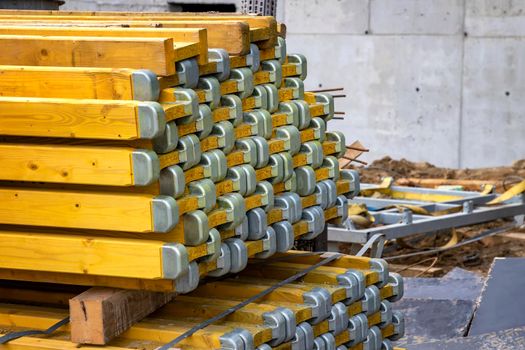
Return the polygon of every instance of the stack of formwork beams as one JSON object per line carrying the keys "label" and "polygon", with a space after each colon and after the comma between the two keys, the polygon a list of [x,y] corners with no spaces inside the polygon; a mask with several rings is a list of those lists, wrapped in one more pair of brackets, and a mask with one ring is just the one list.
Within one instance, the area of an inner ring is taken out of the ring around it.
{"label": "stack of formwork beams", "polygon": [[[250,258],[264,259],[291,249],[297,240],[314,240],[328,224],[346,220],[348,199],[360,192],[357,173],[339,169],[337,158],[345,153],[345,138],[340,132],[326,132],[326,123],[334,116],[333,99],[329,94],[305,92],[303,83],[307,70],[305,56],[286,53],[286,44],[273,17],[170,14],[72,13],[0,12],[0,161],[0,279],[184,293],[195,290],[204,276],[217,277],[245,270]],[[353,346],[370,338],[379,339],[378,323],[368,322],[359,338],[345,338],[340,331],[331,333],[322,326],[315,328],[316,347],[322,346],[321,335],[330,349],[332,338],[341,338],[333,344]],[[372,292],[377,307],[383,298],[353,277],[355,296],[346,295],[346,305],[360,305],[348,309],[350,317],[366,311]],[[256,346],[302,347],[291,346],[297,325],[310,318],[293,316],[299,320],[281,341],[254,336]],[[284,276],[279,266],[270,269],[265,284]],[[334,296],[325,306],[331,315],[338,301]],[[384,287],[387,280],[367,280],[366,284]],[[248,281],[256,269],[252,266],[244,272]],[[219,344],[228,332],[216,333]],[[313,343],[306,340],[304,349],[310,349]],[[315,320],[327,322],[328,314]],[[396,335],[383,332],[384,337]]]}

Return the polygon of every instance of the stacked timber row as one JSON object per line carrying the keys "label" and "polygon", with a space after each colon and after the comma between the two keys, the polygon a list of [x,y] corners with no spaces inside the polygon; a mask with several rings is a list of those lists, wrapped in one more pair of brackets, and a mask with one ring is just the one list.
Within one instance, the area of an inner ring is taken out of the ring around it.
{"label": "stacked timber row", "polygon": [[[194,334],[171,347],[187,350],[204,350],[208,349],[261,350],[304,350],[321,349],[386,350],[393,349],[392,341],[401,338],[404,332],[404,316],[392,308],[403,293],[402,277],[393,273],[389,274],[386,264],[381,260],[349,256],[342,257],[310,272],[300,280],[286,284]],[[239,276],[200,285],[194,292],[179,296],[108,343],[108,350],[143,349],[158,349],[192,328],[272,286],[277,282],[317,263],[325,257],[288,253],[276,255],[276,262],[252,261]],[[9,344],[17,349],[70,349],[76,346],[69,341],[100,344],[116,332],[116,323],[110,322],[98,332],[91,331],[89,326],[93,326],[86,317],[93,308],[94,301],[85,296],[63,290],[59,292],[39,289],[32,291],[0,287],[0,295],[6,296],[12,304],[0,304],[0,327],[13,331],[30,328],[45,329],[69,315],[68,310],[60,307],[70,301],[72,326],[63,326],[56,332],[44,339],[26,337],[13,341]],[[46,304],[46,307],[21,305],[28,302]],[[103,317],[111,320],[112,316],[109,311]],[[131,306],[141,309],[138,301]],[[105,290],[98,290],[98,294],[105,294]]]}
{"label": "stacked timber row", "polygon": [[[293,271],[315,263],[310,260],[248,266],[249,258],[264,259],[289,251],[297,240],[314,240],[329,223],[341,223],[348,216],[347,199],[359,193],[359,178],[353,171],[339,170],[337,158],[345,154],[344,134],[326,131],[326,124],[333,116],[333,98],[328,94],[305,92],[303,83],[307,70],[305,56],[287,53],[284,36],[273,17],[169,14],[23,13],[0,13],[0,279],[144,290],[156,292],[196,293],[180,299],[198,304],[211,297],[217,309],[245,298],[259,286],[269,286]],[[313,279],[285,287],[295,292],[283,295],[280,288],[272,294],[277,299],[262,299],[252,307],[260,317],[249,318],[240,311],[182,342],[191,349],[218,348],[252,349],[256,348],[309,349],[344,345],[350,348],[377,349],[390,346],[388,339],[402,335],[402,317],[392,313],[388,303],[403,294],[399,277],[389,277],[383,261],[349,257],[335,263],[325,274],[313,273]],[[142,341],[156,344],[167,342],[210,315],[203,312],[190,317],[169,304],[166,313],[133,327],[113,343],[128,349]],[[35,309],[19,308],[14,313],[28,315],[8,324],[12,327],[44,329],[51,324],[32,317]],[[243,272],[242,278],[226,280],[238,289],[217,282],[196,289],[203,278]],[[285,331],[277,327],[266,313],[287,302],[288,309],[275,319],[286,321]],[[48,321],[61,316],[62,310],[41,310]],[[101,343],[72,334],[73,342]],[[4,315],[11,314],[11,306],[3,309]],[[169,315],[169,325],[160,321]],[[60,348],[72,345],[62,340]],[[210,288],[219,288],[212,296]]]}

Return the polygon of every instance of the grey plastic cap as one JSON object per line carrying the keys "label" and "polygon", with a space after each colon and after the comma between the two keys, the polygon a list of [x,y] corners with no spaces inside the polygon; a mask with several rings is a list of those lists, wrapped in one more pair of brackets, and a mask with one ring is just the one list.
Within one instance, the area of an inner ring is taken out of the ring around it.
{"label": "grey plastic cap", "polygon": [[135,186],[146,186],[151,184],[159,179],[160,173],[160,164],[159,159],[156,153],[150,150],[138,149],[140,150],[134,150],[131,157],[133,173],[133,182]]}
{"label": "grey plastic cap", "polygon": [[168,279],[176,279],[182,274],[187,271],[189,264],[189,258],[187,250],[185,246],[181,244],[177,243],[166,243],[161,247],[162,260],[163,278]]}
{"label": "grey plastic cap", "polygon": [[159,98],[160,90],[160,86],[156,74],[149,70],[142,69],[134,71],[131,75],[133,86],[133,100],[144,101],[157,101]]}
{"label": "grey plastic cap", "polygon": [[173,197],[169,196],[159,195],[152,199],[153,227],[154,232],[167,232],[173,229],[178,222],[179,216],[179,207],[176,201]]}
{"label": "grey plastic cap", "polygon": [[162,134],[165,128],[166,124],[166,120],[164,111],[162,107],[159,103],[155,102],[140,102],[138,105],[138,112],[137,114],[139,130],[139,137],[143,139],[152,139]]}
{"label": "grey plastic cap", "polygon": [[160,192],[162,195],[166,195],[178,198],[184,193],[186,185],[185,180],[185,174],[181,167],[177,165],[172,165],[172,166],[162,169],[160,173],[159,183],[160,185]]}

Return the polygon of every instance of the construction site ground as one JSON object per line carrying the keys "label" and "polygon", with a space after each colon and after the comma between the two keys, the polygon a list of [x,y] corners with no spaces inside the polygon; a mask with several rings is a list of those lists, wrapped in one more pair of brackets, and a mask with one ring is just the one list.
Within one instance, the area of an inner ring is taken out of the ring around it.
{"label": "construction site ground", "polygon": [[[398,272],[403,276],[418,277],[441,277],[455,267],[459,267],[486,276],[495,257],[525,257],[525,227],[520,227],[498,235],[485,238],[467,245],[436,254],[421,255],[414,257],[388,260],[392,265],[390,270]],[[460,169],[440,168],[426,162],[411,162],[405,159],[394,160],[389,157],[384,157],[364,167],[357,167],[360,173],[362,183],[380,183],[382,178],[390,176],[398,181],[412,178],[427,179],[488,180],[496,186],[496,191],[500,193],[525,178],[525,159],[517,161],[510,166],[478,169]],[[385,247],[384,256],[388,258],[416,251],[442,246],[450,239],[452,232],[448,231],[416,236],[406,240],[410,247],[398,242],[388,242]],[[503,220],[478,225],[459,228],[456,232],[460,242],[465,239],[471,238],[488,229],[506,224]],[[348,250],[348,246],[342,244],[339,248],[344,252]],[[405,181],[402,185],[411,185]]]}

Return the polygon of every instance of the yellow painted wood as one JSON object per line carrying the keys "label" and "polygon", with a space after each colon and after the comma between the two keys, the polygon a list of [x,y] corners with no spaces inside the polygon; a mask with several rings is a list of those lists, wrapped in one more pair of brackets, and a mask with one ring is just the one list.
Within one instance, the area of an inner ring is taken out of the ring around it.
{"label": "yellow painted wood", "polygon": [[265,166],[267,167],[260,168],[256,170],[256,177],[258,182],[265,180],[272,177],[271,166]]}
{"label": "yellow painted wood", "polygon": [[323,153],[326,155],[324,156],[334,154],[336,153],[336,149],[337,143],[334,141],[325,141],[322,143],[323,149]]}
{"label": "yellow painted wood", "polygon": [[247,62],[247,56],[245,55],[238,55],[234,56],[230,56],[230,67],[232,68],[236,68],[245,67],[248,65]]}
{"label": "yellow painted wood", "polygon": [[309,106],[311,117],[320,117],[326,115],[323,104],[315,103],[317,104],[310,104]]}
{"label": "yellow painted wood", "polygon": [[[5,65],[17,64],[22,65],[46,66],[122,68],[149,69],[159,75],[170,75],[175,74],[175,61],[198,55],[198,48],[193,44],[187,44],[177,45],[177,50],[174,49],[175,45],[172,39],[154,38],[126,38],[104,37],[78,37],[44,36],[0,35],[0,47],[2,47],[2,54],[0,58],[0,64]],[[143,52],[148,52],[147,56]]]}
{"label": "yellow painted wood", "polygon": [[266,71],[259,71],[255,73],[254,74],[254,85],[259,85],[264,84],[271,83],[270,74],[270,72]]}
{"label": "yellow painted wood", "polygon": [[296,168],[300,166],[308,165],[307,164],[307,155],[303,153],[299,153],[293,156],[293,167]]}
{"label": "yellow painted wood", "polygon": [[275,113],[277,114],[272,114],[272,126],[275,128],[281,126],[288,125],[287,116],[286,114],[282,113]]}
{"label": "yellow painted wood", "polygon": [[308,223],[304,220],[300,220],[292,225],[294,230],[294,237],[297,238],[309,232]]}
{"label": "yellow painted wood", "polygon": [[282,76],[284,77],[288,77],[300,75],[297,72],[297,65],[293,64],[283,64],[282,67]]}
{"label": "yellow painted wood", "polygon": [[[361,257],[346,255],[344,255],[339,258],[329,263],[324,266],[330,266],[346,268],[351,268],[361,270],[370,270],[370,258],[366,257]],[[300,254],[305,252],[291,250],[286,253],[276,254],[276,256],[287,256],[287,261],[298,263],[313,265],[323,260],[323,256],[319,256],[315,255],[310,256],[300,255]]]}
{"label": "yellow painted wood", "polygon": [[244,153],[241,151],[233,151],[226,156],[227,160],[228,167],[232,167],[238,165],[244,164]]}
{"label": "yellow painted wood", "polygon": [[19,136],[78,138],[124,140],[131,140],[140,138],[140,126],[138,118],[138,101],[85,100],[57,98],[0,97],[0,134],[4,135]]}
{"label": "yellow painted wood", "polygon": [[[145,18],[141,18],[129,16],[125,17],[105,17],[99,16],[93,17],[85,16],[62,19],[55,17],[41,17],[31,18],[28,16],[18,17],[12,17],[0,16],[0,24],[4,25],[29,26],[27,25],[40,26],[54,26],[60,19],[60,25],[91,27],[101,27],[105,28],[112,27],[143,28],[150,28],[161,27],[165,29],[170,28],[191,28],[206,29],[208,38],[208,46],[211,47],[223,48],[232,55],[245,55],[249,53],[250,36],[250,28],[246,21],[235,19],[221,21],[217,20],[197,20],[195,17],[191,18],[157,18],[151,17]],[[202,65],[208,63],[202,60],[198,63]]]}
{"label": "yellow painted wood", "polygon": [[269,153],[272,154],[283,152],[287,151],[286,150],[286,141],[284,140],[278,139],[268,140],[269,149]]}
{"label": "yellow painted wood", "polygon": [[275,194],[281,193],[287,191],[287,189],[285,187],[285,183],[281,182],[273,185],[274,193]]}
{"label": "yellow painted wood", "polygon": [[[78,344],[71,342],[67,340],[53,339],[29,337],[23,337],[11,341],[6,345],[4,349],[13,350],[78,350]],[[130,350],[134,348],[129,347],[113,346],[105,346],[103,350]],[[100,350],[100,346],[82,345],[82,349],[89,350]],[[5,333],[0,333],[0,337],[5,335]]]}
{"label": "yellow painted wood", "polygon": [[213,110],[212,111],[212,117],[214,122],[217,123],[221,121],[225,121],[230,119],[230,109],[227,107],[217,107]]}
{"label": "yellow painted wood", "polygon": [[266,40],[270,37],[270,28],[266,27],[259,27],[257,28],[251,28],[250,33],[250,41],[254,42]]}
{"label": "yellow painted wood", "polygon": [[245,196],[245,201],[246,211],[259,207],[263,206],[263,197],[265,197],[261,194],[253,194],[253,195],[246,197]]}
{"label": "yellow painted wood", "polygon": [[238,84],[236,80],[228,80],[221,82],[220,87],[221,85],[221,95],[224,95],[236,93],[238,92]]}
{"label": "yellow painted wood", "polygon": [[163,278],[161,248],[164,242],[152,241],[84,236],[76,236],[57,234],[45,234],[30,231],[23,232],[0,230],[0,267],[2,268],[71,273],[150,279]]}
{"label": "yellow painted wood", "polygon": [[349,180],[338,180],[337,182],[336,180],[337,195],[339,195],[344,194],[350,192],[351,185],[351,181]]}
{"label": "yellow painted wood", "polygon": [[243,123],[234,128],[235,139],[239,139],[252,136],[252,129],[251,125]]}
{"label": "yellow painted wood", "polygon": [[301,142],[304,143],[310,141],[315,140],[315,131],[313,128],[309,128],[300,131],[301,138]]}
{"label": "yellow painted wood", "polygon": [[213,135],[211,135],[201,141],[201,151],[204,152],[214,149],[218,149],[219,147],[219,140],[217,136]]}
{"label": "yellow painted wood", "polygon": [[175,291],[174,280],[158,279],[155,280],[145,279],[114,277],[92,275],[48,272],[28,270],[0,269],[0,278],[6,280],[27,281],[49,283],[55,283],[73,285],[111,287],[127,289],[134,289],[155,291],[162,292],[170,292]]}
{"label": "yellow painted wood", "polygon": [[132,164],[131,160],[133,149],[112,147],[94,147],[26,144],[15,144],[1,143],[0,148],[0,180],[21,181],[34,181],[79,184],[110,185],[115,186],[129,186],[134,184]]}
{"label": "yellow painted wood", "polygon": [[329,168],[323,167],[321,167],[315,170],[316,179],[316,183],[317,182],[330,178],[329,173]]}
{"label": "yellow painted wood", "polygon": [[0,188],[0,200],[3,204],[0,208],[0,223],[5,224],[61,227],[138,232],[153,232],[153,222],[151,206],[152,202],[152,196],[138,194],[110,193],[49,190],[41,190],[18,188]]}
{"label": "yellow painted wood", "polygon": [[133,69],[92,68],[60,67],[14,66],[5,65],[0,67],[0,96],[29,97],[56,98],[98,99],[115,100],[133,100],[133,83],[131,77]]}
{"label": "yellow painted wood", "polygon": [[205,64],[208,58],[207,55],[207,32],[205,29],[179,28],[136,28],[114,27],[105,28],[95,27],[63,26],[65,25],[55,26],[4,26],[0,25],[0,35],[30,35],[63,36],[117,37],[132,38],[171,38],[175,42],[198,43],[199,49],[199,60]]}
{"label": "yellow painted wood", "polygon": [[268,223],[269,225],[283,220],[283,214],[281,209],[277,208],[272,208],[268,213],[267,218],[268,216]]}
{"label": "yellow painted wood", "polygon": [[293,88],[279,88],[278,91],[279,101],[288,101],[293,99]]}
{"label": "yellow painted wood", "polygon": [[325,220],[328,221],[330,220],[338,217],[338,211],[337,213],[338,208],[336,207],[331,207],[333,208],[329,208],[324,211],[325,215]]}
{"label": "yellow painted wood", "polygon": [[312,195],[301,197],[302,203],[302,207],[305,208],[317,205],[317,196],[316,194],[312,194]]}

